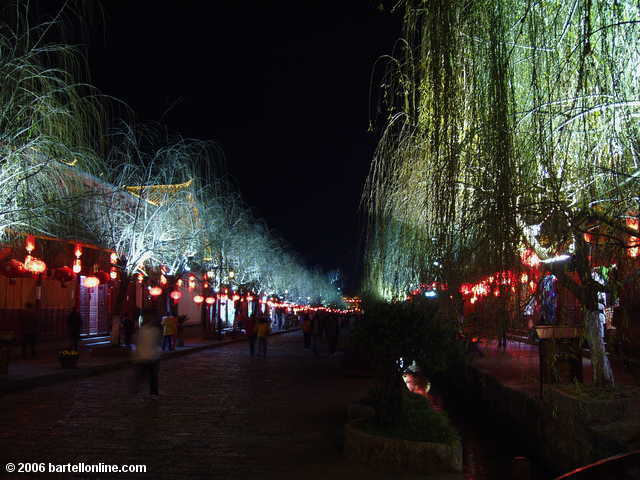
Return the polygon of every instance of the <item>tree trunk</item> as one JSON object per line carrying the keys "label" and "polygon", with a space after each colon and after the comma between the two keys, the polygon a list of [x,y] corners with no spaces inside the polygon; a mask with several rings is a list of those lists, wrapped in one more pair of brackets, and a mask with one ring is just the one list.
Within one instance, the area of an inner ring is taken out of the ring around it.
{"label": "tree trunk", "polygon": [[603,386],[614,386],[614,381],[613,373],[605,349],[603,338],[604,333],[602,324],[600,321],[598,310],[586,310],[585,317],[585,331],[591,350],[591,359],[593,371],[593,381],[594,385]]}

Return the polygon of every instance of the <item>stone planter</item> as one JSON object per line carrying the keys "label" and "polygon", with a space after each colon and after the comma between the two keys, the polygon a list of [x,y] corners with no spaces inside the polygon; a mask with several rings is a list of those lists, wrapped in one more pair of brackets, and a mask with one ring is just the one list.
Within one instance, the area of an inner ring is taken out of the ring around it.
{"label": "stone planter", "polygon": [[540,339],[549,339],[572,338],[578,338],[582,336],[584,329],[580,327],[565,326],[547,325],[539,325],[535,327],[535,329],[537,334]]}
{"label": "stone planter", "polygon": [[62,356],[58,357],[62,368],[67,369],[69,369],[76,368],[79,358],[79,356],[67,356],[63,357]]}
{"label": "stone planter", "polygon": [[409,472],[425,474],[448,473],[457,473],[463,471],[462,446],[459,441],[449,444],[411,441],[370,434],[361,429],[366,420],[355,420],[345,425],[345,455],[350,459],[369,466],[392,472]]}

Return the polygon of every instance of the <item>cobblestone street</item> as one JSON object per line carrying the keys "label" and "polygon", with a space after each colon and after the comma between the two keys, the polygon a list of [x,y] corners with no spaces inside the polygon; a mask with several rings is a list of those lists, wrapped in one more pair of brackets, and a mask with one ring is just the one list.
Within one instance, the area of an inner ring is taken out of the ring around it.
{"label": "cobblestone street", "polygon": [[[368,379],[345,377],[339,367],[339,358],[317,357],[303,349],[301,334],[296,332],[270,338],[269,358],[250,358],[246,343],[237,343],[161,362],[160,373],[160,399],[148,399],[146,383],[137,395],[131,393],[132,369],[5,395],[0,402],[2,464],[24,462],[132,464],[147,464],[147,474],[84,476],[62,478],[325,478],[329,476],[336,478],[389,478],[388,474],[370,472],[343,459],[341,449],[341,432],[347,405],[367,390]],[[30,478],[25,473],[10,478]]]}

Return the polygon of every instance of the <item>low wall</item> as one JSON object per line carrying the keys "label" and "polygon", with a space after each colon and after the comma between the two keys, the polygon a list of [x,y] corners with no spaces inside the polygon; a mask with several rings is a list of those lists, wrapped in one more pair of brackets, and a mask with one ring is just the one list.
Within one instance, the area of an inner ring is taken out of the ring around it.
{"label": "low wall", "polygon": [[522,440],[539,459],[554,470],[564,472],[596,461],[603,458],[640,448],[640,419],[637,414],[640,397],[640,390],[634,387],[628,389],[626,398],[614,398],[598,400],[582,397],[578,398],[550,385],[545,385],[544,398],[540,399],[536,388],[505,385],[485,371],[470,366],[467,379],[467,401],[481,402],[487,412],[511,425],[513,431],[520,433]]}
{"label": "low wall", "polygon": [[345,425],[345,441],[344,452],[348,459],[385,471],[396,472],[411,472],[428,474],[454,472],[462,472],[463,467],[462,454],[462,446],[460,441],[450,444],[411,441],[374,435],[365,432],[359,428],[364,420],[355,420]]}

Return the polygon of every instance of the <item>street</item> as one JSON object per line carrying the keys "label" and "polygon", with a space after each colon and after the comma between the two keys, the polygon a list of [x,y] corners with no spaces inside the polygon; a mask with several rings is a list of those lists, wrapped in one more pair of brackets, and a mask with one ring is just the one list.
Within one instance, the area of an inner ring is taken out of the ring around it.
{"label": "street", "polygon": [[[6,395],[0,401],[2,464],[25,462],[146,465],[147,474],[59,475],[59,478],[218,478],[233,479],[256,478],[325,478],[330,475],[336,478],[388,478],[388,474],[371,472],[364,467],[350,464],[341,456],[341,433],[348,404],[366,392],[369,379],[344,377],[339,366],[339,358],[317,357],[303,349],[301,334],[297,332],[270,338],[268,359],[250,358],[244,341],[161,362],[160,371],[160,399],[149,399],[147,384],[142,385],[138,394],[131,393],[133,370],[129,369]],[[10,478],[30,478],[24,472]]]}

